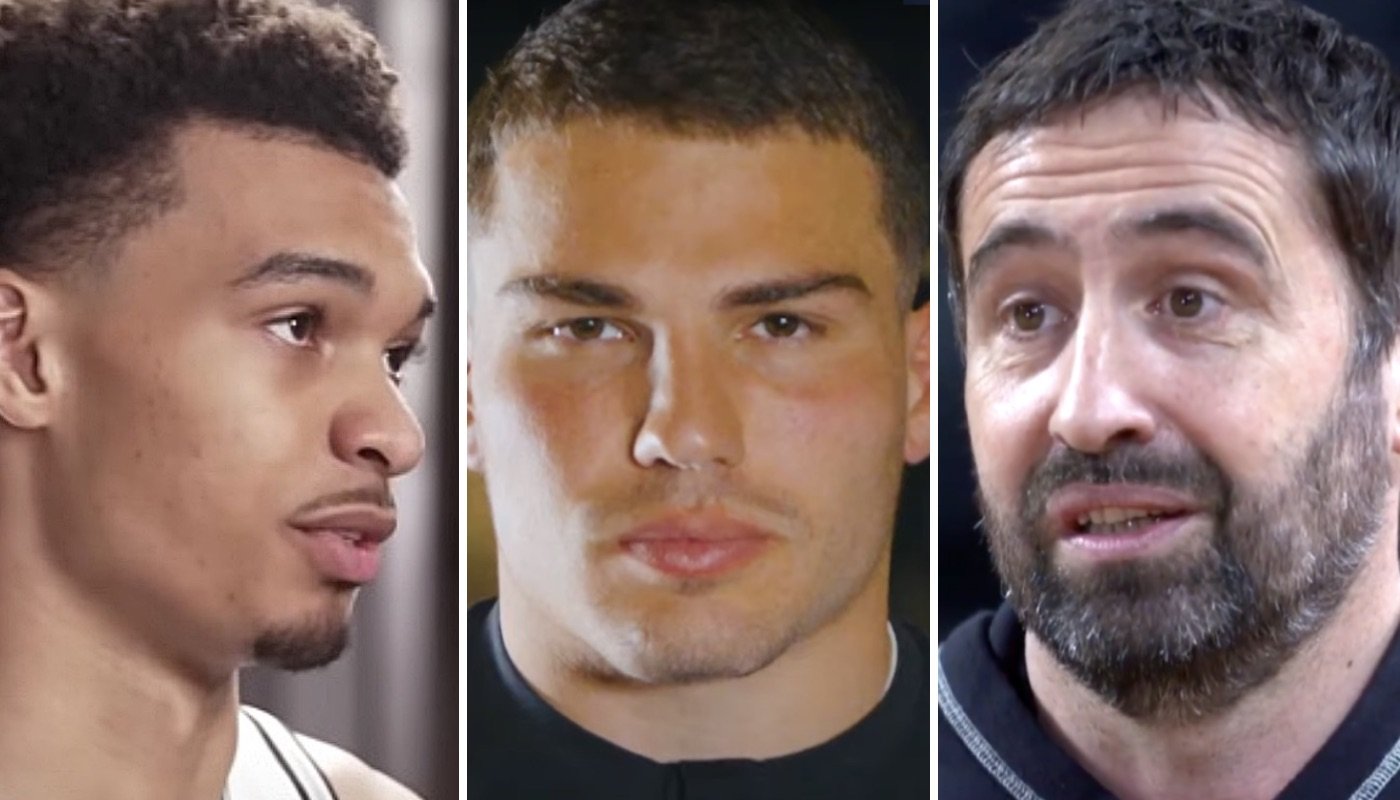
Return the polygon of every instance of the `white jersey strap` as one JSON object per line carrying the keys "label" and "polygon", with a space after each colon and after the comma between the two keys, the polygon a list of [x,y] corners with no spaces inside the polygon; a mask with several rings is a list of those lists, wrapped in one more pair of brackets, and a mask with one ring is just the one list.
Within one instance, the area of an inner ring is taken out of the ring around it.
{"label": "white jersey strap", "polygon": [[240,710],[235,756],[224,795],[224,800],[339,800],[326,777],[291,731],[279,720],[266,712],[244,705]]}

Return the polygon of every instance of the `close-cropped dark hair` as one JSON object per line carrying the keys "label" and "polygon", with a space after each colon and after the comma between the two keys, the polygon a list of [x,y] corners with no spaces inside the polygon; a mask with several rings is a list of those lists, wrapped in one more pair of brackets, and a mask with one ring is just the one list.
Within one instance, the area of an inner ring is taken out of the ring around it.
{"label": "close-cropped dark hair", "polygon": [[295,0],[0,0],[0,266],[29,270],[56,270],[72,261],[98,258],[102,249],[179,201],[180,190],[172,139],[181,123],[205,121],[247,129],[258,135],[288,135],[326,146],[370,165],[391,178],[400,170],[406,150],[404,133],[391,96],[397,77],[386,67],[375,40],[345,12]]}
{"label": "close-cropped dark hair", "polygon": [[960,120],[944,151],[940,174],[941,225],[950,265],[950,301],[960,337],[965,325],[963,256],[957,234],[960,195],[970,161],[997,135],[1052,123],[1057,114],[1080,111],[1128,92],[1143,91],[1162,98],[1165,113],[1173,113],[1179,101],[1193,102],[1218,115],[1221,105],[1262,132],[1280,134],[1297,146],[1308,168],[1325,224],[1346,260],[1357,300],[1353,368],[1371,367],[1392,345],[1400,299],[1397,216],[1400,211],[1400,147],[1397,136],[1395,79],[1381,52],[1346,33],[1332,20],[1287,0],[1074,0],[1024,42],[987,69],[965,99]]}
{"label": "close-cropped dark hair", "polygon": [[898,96],[867,60],[824,19],[783,0],[575,0],[526,34],[492,71],[469,105],[467,146],[469,219],[472,226],[488,224],[494,189],[493,171],[500,152],[522,131],[555,128],[575,119],[622,119],[674,133],[739,138],[791,126],[821,140],[849,140],[871,157],[881,181],[883,221],[900,268],[901,297],[909,299],[927,267],[929,250],[927,158]]}

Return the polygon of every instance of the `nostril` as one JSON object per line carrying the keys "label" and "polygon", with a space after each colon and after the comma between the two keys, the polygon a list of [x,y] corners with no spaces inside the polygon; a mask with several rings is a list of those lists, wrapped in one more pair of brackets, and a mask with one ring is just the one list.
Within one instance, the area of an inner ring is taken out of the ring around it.
{"label": "nostril", "polygon": [[357,455],[362,459],[374,463],[380,467],[387,469],[390,465],[389,458],[379,450],[373,447],[362,447],[357,451]]}

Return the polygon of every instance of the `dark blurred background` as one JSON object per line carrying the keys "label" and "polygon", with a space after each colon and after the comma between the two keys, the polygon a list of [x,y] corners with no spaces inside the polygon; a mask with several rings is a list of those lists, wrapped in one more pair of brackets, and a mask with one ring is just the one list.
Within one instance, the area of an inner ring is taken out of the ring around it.
{"label": "dark blurred background", "polygon": [[[930,52],[929,6],[907,5],[896,0],[856,4],[845,0],[804,3],[819,8],[834,21],[899,89],[921,141],[929,140]],[[906,470],[894,547],[891,594],[892,614],[930,630],[929,540],[930,478],[928,461]],[[533,0],[471,0],[466,9],[468,30],[463,69],[469,98],[485,78],[486,67],[501,59],[521,35],[564,2]],[[470,603],[495,594],[495,562],[486,497],[478,477],[472,475],[468,484],[468,517],[467,592]],[[925,280],[919,302],[927,301],[928,292]]]}
{"label": "dark blurred background", "polygon": [[[952,628],[976,610],[995,607],[999,602],[999,588],[977,525],[978,515],[974,500],[974,478],[963,403],[963,367],[947,305],[947,269],[941,245],[937,265],[939,280],[937,315],[939,319],[938,396],[939,467],[938,550],[939,577],[938,640],[942,640]],[[939,154],[957,121],[959,102],[978,74],[1000,54],[1029,36],[1037,22],[1053,15],[1062,2],[1045,0],[942,0],[938,5]],[[1368,40],[1385,52],[1393,65],[1400,65],[1400,4],[1389,0],[1313,0],[1305,4],[1339,21],[1348,32]]]}

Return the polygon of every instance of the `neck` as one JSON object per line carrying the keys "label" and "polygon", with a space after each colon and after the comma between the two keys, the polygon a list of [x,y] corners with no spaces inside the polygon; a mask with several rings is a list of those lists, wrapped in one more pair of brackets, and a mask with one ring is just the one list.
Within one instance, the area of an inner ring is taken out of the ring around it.
{"label": "neck", "polygon": [[1360,697],[1396,633],[1400,612],[1400,571],[1396,558],[1395,518],[1392,510],[1386,530],[1331,620],[1282,667],[1278,674],[1226,711],[1195,722],[1166,724],[1123,716],[1071,676],[1036,636],[1027,634],[1027,668],[1043,725],[1075,759],[1116,796],[1128,800],[1159,800],[1207,797],[1225,800],[1250,800],[1276,797],[1330,738]]}
{"label": "neck", "polygon": [[555,624],[502,583],[500,607],[502,630],[512,662],[534,689],[563,715],[590,732],[625,749],[659,762],[731,758],[764,759],[790,754],[822,744],[851,727],[872,710],[884,694],[893,655],[887,627],[888,553],[857,597],[834,618],[804,637],[766,667],[744,677],[680,684],[660,685],[601,680],[570,668],[549,654],[559,652],[550,641],[563,634]]}
{"label": "neck", "polygon": [[235,665],[216,677],[167,660],[102,613],[103,599],[70,583],[47,558],[35,519],[25,517],[11,492],[0,492],[0,775],[4,776],[0,800],[37,797],[178,800],[219,799],[231,764],[236,738],[237,687]]}

